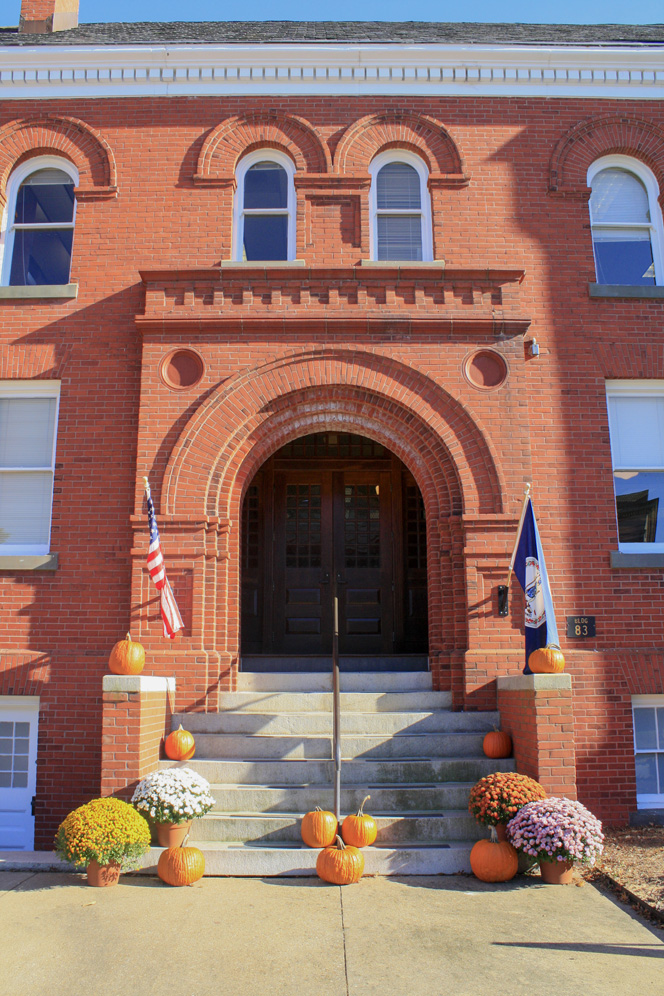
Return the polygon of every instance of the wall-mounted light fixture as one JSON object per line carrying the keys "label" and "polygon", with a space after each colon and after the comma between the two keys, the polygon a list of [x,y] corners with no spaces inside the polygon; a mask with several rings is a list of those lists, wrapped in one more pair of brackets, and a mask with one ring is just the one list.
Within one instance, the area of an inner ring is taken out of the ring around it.
{"label": "wall-mounted light fixture", "polygon": [[540,353],[540,347],[535,338],[533,338],[528,346],[528,350],[531,357],[539,357]]}

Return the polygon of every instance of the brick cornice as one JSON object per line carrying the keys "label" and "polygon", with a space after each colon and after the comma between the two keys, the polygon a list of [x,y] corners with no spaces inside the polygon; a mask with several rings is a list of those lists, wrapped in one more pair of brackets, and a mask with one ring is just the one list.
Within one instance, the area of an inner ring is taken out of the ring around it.
{"label": "brick cornice", "polygon": [[462,333],[483,327],[497,334],[524,334],[531,320],[520,312],[519,287],[525,272],[519,269],[447,269],[442,262],[438,264],[294,267],[232,266],[212,269],[140,271],[145,288],[145,313],[136,316],[137,327],[145,332],[194,326],[199,330],[212,329],[232,323],[255,329],[265,324],[295,327],[300,323],[343,323],[346,327],[359,321],[364,327],[368,321],[420,330],[453,329]]}

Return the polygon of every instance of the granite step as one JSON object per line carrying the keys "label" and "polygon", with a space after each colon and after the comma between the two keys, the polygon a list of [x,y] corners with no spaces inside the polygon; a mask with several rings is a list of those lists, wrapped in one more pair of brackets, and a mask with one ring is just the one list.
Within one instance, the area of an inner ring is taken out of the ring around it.
{"label": "granite step", "polygon": [[[482,755],[483,732],[452,732],[448,733],[398,734],[385,734],[373,736],[347,735],[341,737],[341,755],[346,759],[362,757],[374,760],[397,759],[418,759],[422,757],[476,757]],[[195,734],[197,757],[202,758],[234,758],[246,760],[273,759],[305,759],[320,760],[329,759],[331,755],[331,736],[279,735]]]}
{"label": "granite step", "polygon": [[[466,806],[471,785],[467,783],[438,783],[434,784],[413,784],[387,787],[383,786],[341,787],[341,808],[346,813],[357,811],[367,793],[371,795],[371,811],[373,815],[402,814],[406,812],[440,812],[445,809],[459,809]],[[299,812],[303,813],[314,809],[317,805],[324,809],[332,810],[334,802],[333,786],[328,784],[319,784],[275,786],[245,785],[211,785],[211,793],[215,799],[214,813],[252,812],[257,813]]]}
{"label": "granite step", "polygon": [[[275,735],[288,734],[307,736],[332,736],[333,714],[320,711],[296,712],[266,711],[237,712],[227,711],[222,713],[196,714],[178,714],[174,720],[197,737],[202,733],[251,734]],[[464,713],[437,710],[426,712],[341,712],[341,732],[347,734],[389,735],[401,732],[422,733],[437,732],[480,731],[485,733],[494,728],[499,721],[499,714],[495,712]]]}

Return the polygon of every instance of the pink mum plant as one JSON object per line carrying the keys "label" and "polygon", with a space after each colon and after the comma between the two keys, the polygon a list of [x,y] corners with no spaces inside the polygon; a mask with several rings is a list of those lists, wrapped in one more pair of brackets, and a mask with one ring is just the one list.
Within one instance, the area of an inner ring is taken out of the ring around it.
{"label": "pink mum plant", "polygon": [[551,797],[546,799],[529,803],[519,810],[507,825],[507,837],[515,848],[539,860],[554,861],[569,861],[593,864],[603,851],[604,837],[600,821],[582,804],[568,799]]}

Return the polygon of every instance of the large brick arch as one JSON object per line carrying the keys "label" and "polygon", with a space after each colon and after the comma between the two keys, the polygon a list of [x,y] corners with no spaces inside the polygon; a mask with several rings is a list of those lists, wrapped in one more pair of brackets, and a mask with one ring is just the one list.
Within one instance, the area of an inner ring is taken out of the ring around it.
{"label": "large brick arch", "polygon": [[88,196],[115,196],[117,192],[117,173],[115,159],[111,148],[101,134],[79,119],[51,114],[39,114],[26,118],[10,121],[0,129],[0,203],[5,203],[7,181],[12,170],[18,163],[31,156],[39,154],[49,154],[62,155],[76,165],[79,174],[78,199]]}
{"label": "large brick arch", "polygon": [[658,180],[660,191],[664,191],[664,131],[650,122],[624,115],[614,115],[593,118],[578,122],[560,139],[551,157],[549,173],[549,190],[554,193],[587,193],[587,171],[592,162],[604,155],[621,154],[635,157],[650,167]]}
{"label": "large brick arch", "polygon": [[350,430],[373,437],[397,454],[412,472],[422,491],[430,515],[503,512],[505,489],[502,474],[486,432],[464,407],[429,377],[385,355],[358,350],[329,348],[284,357],[244,372],[225,383],[202,404],[185,428],[171,454],[162,489],[162,510],[168,515],[190,510],[193,495],[201,513],[236,520],[242,495],[251,477],[270,454],[294,437],[344,424]]}
{"label": "large brick arch", "polygon": [[233,178],[238,159],[247,151],[264,147],[278,147],[291,155],[299,172],[306,173],[325,173],[331,170],[331,162],[329,152],[313,128],[303,118],[283,113],[257,112],[253,114],[232,117],[223,121],[208,134],[201,149],[194,177],[195,182],[202,183]]}
{"label": "large brick arch", "polygon": [[454,141],[441,123],[430,117],[418,113],[393,111],[365,116],[352,124],[343,135],[335,151],[334,162],[335,173],[366,173],[373,158],[381,150],[394,147],[407,148],[421,155],[425,161],[432,175],[443,174],[462,175],[464,171],[462,157]]}

